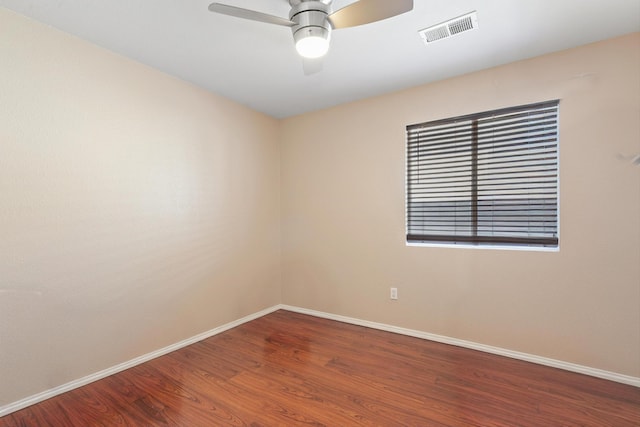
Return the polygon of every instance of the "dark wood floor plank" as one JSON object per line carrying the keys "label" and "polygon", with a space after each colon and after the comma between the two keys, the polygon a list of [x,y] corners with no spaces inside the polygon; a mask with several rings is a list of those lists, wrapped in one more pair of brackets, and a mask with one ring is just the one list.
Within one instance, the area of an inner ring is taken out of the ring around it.
{"label": "dark wood floor plank", "polygon": [[146,363],[0,418],[0,427],[151,426],[428,426],[528,427],[545,426],[629,427],[640,425],[640,389],[634,387],[490,354],[286,311],[279,311]]}

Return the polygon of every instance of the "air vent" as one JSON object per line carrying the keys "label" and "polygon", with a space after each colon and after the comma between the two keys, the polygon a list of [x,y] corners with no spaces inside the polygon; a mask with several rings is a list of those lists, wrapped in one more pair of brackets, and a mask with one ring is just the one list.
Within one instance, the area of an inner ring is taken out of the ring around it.
{"label": "air vent", "polygon": [[425,44],[430,44],[436,41],[451,37],[452,36],[478,28],[477,18],[477,14],[475,11],[459,17],[419,31],[419,33]]}

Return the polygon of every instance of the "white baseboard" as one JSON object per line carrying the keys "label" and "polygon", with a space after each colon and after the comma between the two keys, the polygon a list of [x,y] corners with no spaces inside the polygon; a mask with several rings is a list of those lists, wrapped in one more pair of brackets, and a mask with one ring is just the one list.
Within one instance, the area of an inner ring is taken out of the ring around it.
{"label": "white baseboard", "polygon": [[287,305],[279,305],[281,309],[347,323],[395,333],[480,351],[525,361],[587,375],[633,386],[640,387],[640,378],[621,374],[562,361],[501,348],[453,338],[405,328],[338,315]]}
{"label": "white baseboard", "polygon": [[122,371],[218,334],[281,309],[308,315],[400,334],[471,349],[561,369],[630,385],[640,388],[640,378],[625,375],[566,362],[472,342],[405,328],[302,308],[283,304],[279,304],[210,330],[174,344],[138,357],[109,368],[0,407],[0,417],[4,416],[37,403]]}
{"label": "white baseboard", "polygon": [[39,393],[1,407],[0,408],[0,417],[7,415],[11,413],[80,387],[135,366],[195,343],[218,334],[250,321],[256,319],[273,312],[281,308],[280,306],[274,306],[231,322],[171,345],[135,358],[112,367]]}

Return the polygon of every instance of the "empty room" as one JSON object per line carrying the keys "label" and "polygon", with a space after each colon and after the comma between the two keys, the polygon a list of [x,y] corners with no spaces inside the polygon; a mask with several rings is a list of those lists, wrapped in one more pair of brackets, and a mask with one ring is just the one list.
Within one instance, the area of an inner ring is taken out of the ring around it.
{"label": "empty room", "polygon": [[640,0],[246,0],[200,1],[0,0],[0,427],[35,426],[636,426],[640,425]]}

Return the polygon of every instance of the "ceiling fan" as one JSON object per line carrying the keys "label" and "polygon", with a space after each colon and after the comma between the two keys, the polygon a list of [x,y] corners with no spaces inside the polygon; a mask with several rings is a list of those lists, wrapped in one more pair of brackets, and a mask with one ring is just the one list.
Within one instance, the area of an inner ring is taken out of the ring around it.
{"label": "ceiling fan", "polygon": [[215,2],[209,5],[208,9],[213,12],[266,23],[289,27],[291,27],[297,52],[304,58],[320,58],[328,52],[331,30],[357,26],[382,20],[402,14],[413,9],[413,0],[362,0],[356,1],[334,12],[331,7],[332,0],[288,0],[291,7],[288,19],[251,10]]}

